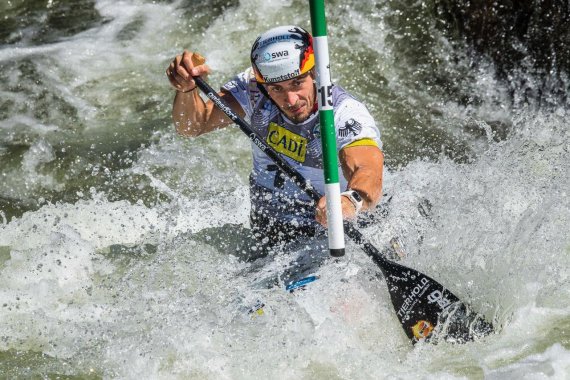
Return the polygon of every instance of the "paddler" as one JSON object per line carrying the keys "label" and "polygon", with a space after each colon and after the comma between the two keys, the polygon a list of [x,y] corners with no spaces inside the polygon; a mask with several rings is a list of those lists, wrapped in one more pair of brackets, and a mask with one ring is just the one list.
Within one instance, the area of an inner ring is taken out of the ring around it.
{"label": "paddler", "polygon": [[[324,195],[324,181],[313,46],[311,34],[299,26],[282,26],[268,30],[256,39],[250,52],[251,67],[240,73],[222,87],[219,94],[235,112],[249,120],[253,129],[293,167],[308,180],[317,191]],[[358,214],[371,210],[379,203],[382,193],[383,155],[379,129],[365,106],[336,84],[332,89],[334,120],[337,137],[338,158],[342,169],[341,188],[346,189],[341,195],[343,219],[355,219]],[[250,175],[250,191],[251,203],[250,222],[255,237],[269,245],[294,240],[301,236],[313,236],[323,233],[327,222],[325,196],[315,206],[310,198],[280,171],[269,157],[253,143],[253,168]],[[165,72],[176,91],[172,113],[173,120],[178,134],[194,137],[231,125],[231,120],[209,100],[204,102],[191,76],[206,76],[211,72],[203,57],[194,52],[186,51],[176,56]]]}

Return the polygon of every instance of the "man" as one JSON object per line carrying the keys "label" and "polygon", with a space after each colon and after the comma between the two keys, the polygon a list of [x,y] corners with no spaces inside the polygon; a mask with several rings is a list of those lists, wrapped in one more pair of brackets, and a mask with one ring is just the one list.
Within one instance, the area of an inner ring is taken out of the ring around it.
{"label": "man", "polygon": [[[250,56],[252,67],[241,73],[222,87],[220,95],[237,114],[248,119],[255,131],[322,194],[325,192],[315,76],[315,61],[311,35],[301,27],[285,26],[272,29],[260,35],[253,45]],[[375,208],[382,194],[383,156],[379,131],[365,106],[338,86],[334,86],[332,94],[339,161],[342,168],[341,188],[346,188],[341,197],[343,218],[354,219],[357,214]],[[323,196],[315,207],[309,197],[281,172],[273,162],[253,143],[253,169],[250,176],[251,209],[250,220],[255,235],[270,244],[292,240],[300,236],[313,236],[324,229],[317,223],[327,226],[326,201]],[[165,71],[171,84],[177,90],[172,113],[177,132],[186,136],[197,136],[230,125],[232,121],[210,101],[204,102],[191,76],[206,76],[210,71],[199,54],[186,51],[176,57]]]}

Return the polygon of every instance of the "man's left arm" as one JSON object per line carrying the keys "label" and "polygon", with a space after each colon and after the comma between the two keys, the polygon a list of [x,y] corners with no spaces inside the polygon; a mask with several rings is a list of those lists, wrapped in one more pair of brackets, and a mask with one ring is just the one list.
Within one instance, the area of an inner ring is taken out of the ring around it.
{"label": "man's left arm", "polygon": [[[372,209],[378,204],[382,195],[382,181],[384,156],[382,151],[376,145],[358,145],[354,146],[348,146],[342,149],[339,154],[339,159],[344,175],[348,182],[348,189],[356,191],[362,199],[362,207],[359,211],[364,211]],[[342,196],[341,201],[342,211],[344,219],[351,219],[356,217],[357,210],[353,202],[346,196]],[[317,221],[326,226],[326,200],[323,196],[317,204],[316,217]]]}

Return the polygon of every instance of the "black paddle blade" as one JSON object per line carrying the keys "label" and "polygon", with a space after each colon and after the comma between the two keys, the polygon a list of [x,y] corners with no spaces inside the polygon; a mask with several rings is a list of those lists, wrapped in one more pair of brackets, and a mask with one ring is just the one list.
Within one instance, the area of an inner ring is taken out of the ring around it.
{"label": "black paddle blade", "polygon": [[414,343],[420,340],[436,341],[442,339],[449,342],[464,343],[489,334],[493,332],[492,325],[485,321],[482,316],[472,311],[452,293],[433,279],[417,271],[386,260],[380,259],[378,263],[386,279],[391,299],[397,315],[407,335]]}

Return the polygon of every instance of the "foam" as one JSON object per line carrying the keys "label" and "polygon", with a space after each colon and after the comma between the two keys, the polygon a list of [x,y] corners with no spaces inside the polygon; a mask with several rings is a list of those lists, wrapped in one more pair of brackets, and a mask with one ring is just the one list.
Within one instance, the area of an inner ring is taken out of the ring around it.
{"label": "foam", "polygon": [[489,370],[485,371],[485,378],[490,380],[529,379],[567,379],[570,372],[570,351],[566,349],[560,344],[557,343],[547,348],[544,352],[530,355],[514,363],[501,368]]}

